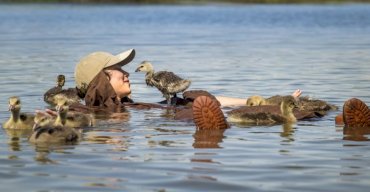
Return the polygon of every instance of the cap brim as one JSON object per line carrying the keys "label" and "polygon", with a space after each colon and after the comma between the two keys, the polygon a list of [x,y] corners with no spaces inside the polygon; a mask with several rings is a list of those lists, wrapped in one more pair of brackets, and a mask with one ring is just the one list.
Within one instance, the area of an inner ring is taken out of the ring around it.
{"label": "cap brim", "polygon": [[114,56],[114,59],[111,59],[105,66],[105,68],[108,67],[115,65],[123,66],[129,63],[134,59],[135,55],[135,51],[134,49],[130,49],[126,51],[121,53]]}

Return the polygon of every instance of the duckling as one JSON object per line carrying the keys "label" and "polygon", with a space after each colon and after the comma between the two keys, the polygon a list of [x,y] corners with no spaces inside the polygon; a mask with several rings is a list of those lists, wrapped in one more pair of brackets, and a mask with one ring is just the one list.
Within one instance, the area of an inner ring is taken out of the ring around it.
{"label": "duckling", "polygon": [[32,129],[33,125],[33,121],[34,115],[30,114],[22,113],[20,112],[21,108],[21,102],[18,96],[13,96],[9,98],[9,111],[11,111],[11,115],[8,121],[4,122],[2,126],[6,129]]}
{"label": "duckling", "polygon": [[33,131],[36,131],[38,128],[43,127],[49,127],[53,126],[54,122],[55,122],[56,118],[46,113],[42,112],[36,112],[34,119]]}
{"label": "duckling", "polygon": [[267,103],[266,101],[262,96],[258,95],[252,95],[254,96],[249,96],[251,97],[247,98],[246,105],[249,106],[255,106],[266,105]]}
{"label": "duckling", "polygon": [[[302,111],[313,111],[321,113],[323,115],[325,115],[326,111],[337,110],[338,110],[338,107],[334,105],[328,103],[322,100],[316,99],[311,99],[308,97],[298,97],[300,98],[295,98],[298,100],[299,104],[299,110]],[[252,96],[247,99],[247,106],[269,105],[280,105],[282,101],[285,96],[277,95],[276,95],[269,98],[265,99],[261,96]]]}
{"label": "duckling", "polygon": [[57,78],[57,85],[54,87],[45,92],[44,97],[44,101],[49,104],[52,105],[56,105],[55,96],[58,95],[63,95],[67,98],[69,103],[77,103],[81,100],[80,99],[77,93],[77,90],[73,88],[65,89],[63,89],[63,87],[65,83],[65,76],[63,75],[58,75]]}
{"label": "duckling", "polygon": [[56,110],[58,114],[58,115],[54,123],[54,126],[58,126],[77,127],[83,127],[92,126],[95,124],[95,120],[92,114],[86,114],[79,112],[69,112],[69,105],[68,100],[65,96],[61,95],[59,95],[55,97],[56,104]]}
{"label": "duckling", "polygon": [[64,126],[51,126],[47,124],[48,125],[40,126],[36,127],[35,130],[29,138],[30,143],[62,143],[60,144],[69,143],[74,143],[80,140],[81,136],[79,132],[72,128]]}
{"label": "duckling", "polygon": [[153,86],[157,88],[163,95],[166,99],[167,101],[167,105],[170,106],[171,104],[171,97],[172,95],[175,99],[177,93],[185,91],[190,85],[191,81],[187,79],[183,79],[178,76],[172,72],[164,71],[160,71],[155,73],[153,67],[151,63],[147,61],[143,61],[135,71],[136,72],[146,72],[145,79],[147,85],[153,87]]}
{"label": "duckling", "polygon": [[55,118],[47,113],[37,112],[34,118],[34,123],[33,132],[29,139],[30,142],[35,143],[63,143],[76,142],[81,137],[79,132],[76,131],[70,127],[60,125],[54,126]]}
{"label": "duckling", "polygon": [[250,123],[259,125],[262,124],[266,125],[267,124],[289,123],[293,123],[297,121],[297,120],[293,113],[293,109],[298,107],[298,104],[296,100],[293,96],[284,96],[283,100],[279,106],[274,106],[270,105],[260,106],[242,107],[238,109],[233,110],[227,113],[228,115],[228,119],[230,122],[243,123]]}

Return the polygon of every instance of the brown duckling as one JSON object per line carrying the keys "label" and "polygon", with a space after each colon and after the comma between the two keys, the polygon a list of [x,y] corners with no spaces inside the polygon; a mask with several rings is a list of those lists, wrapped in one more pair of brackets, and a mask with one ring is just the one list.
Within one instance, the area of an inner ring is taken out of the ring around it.
{"label": "brown duckling", "polygon": [[267,125],[270,124],[289,123],[293,123],[297,121],[297,120],[293,113],[293,109],[298,107],[298,104],[296,100],[293,96],[285,96],[281,102],[280,106],[276,106],[270,105],[260,106],[242,107],[238,109],[233,110],[227,113],[228,115],[228,119],[230,122],[243,123],[248,123],[260,125],[261,124]]}
{"label": "brown duckling", "polygon": [[21,113],[21,102],[18,96],[13,96],[9,98],[9,111],[11,111],[11,115],[8,121],[4,122],[2,126],[6,129],[32,129],[34,123],[33,119],[34,117],[35,116],[31,114]]}
{"label": "brown duckling", "polygon": [[85,127],[92,126],[95,124],[95,120],[92,114],[87,114],[79,112],[69,112],[69,105],[68,100],[65,96],[61,95],[59,95],[55,97],[56,104],[57,117],[54,123],[54,126],[58,126],[77,127]]}
{"label": "brown duckling", "polygon": [[44,101],[49,104],[52,105],[56,105],[55,96],[58,95],[63,95],[67,98],[69,103],[78,103],[80,100],[76,89],[74,88],[63,89],[63,87],[65,83],[65,76],[63,75],[58,75],[57,78],[57,85],[54,87],[45,92],[44,97]]}
{"label": "brown duckling", "polygon": [[145,79],[147,85],[153,87],[153,86],[157,88],[163,95],[166,98],[168,107],[170,104],[171,106],[171,97],[172,95],[175,99],[177,93],[185,91],[190,85],[191,81],[187,79],[183,79],[178,76],[172,72],[164,71],[160,71],[155,73],[153,67],[151,63],[147,61],[143,61],[135,71],[136,72],[146,72]]}

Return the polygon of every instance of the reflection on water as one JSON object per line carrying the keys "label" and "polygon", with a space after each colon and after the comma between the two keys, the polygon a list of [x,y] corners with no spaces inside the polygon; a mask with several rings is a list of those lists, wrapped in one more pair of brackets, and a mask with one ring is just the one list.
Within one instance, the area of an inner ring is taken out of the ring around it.
{"label": "reflection on water", "polygon": [[21,144],[22,140],[26,140],[31,135],[32,131],[33,130],[22,129],[18,130],[10,129],[4,129],[9,139],[8,140],[8,144],[10,149],[14,151],[21,151]]}
{"label": "reflection on water", "polygon": [[222,143],[222,139],[224,138],[224,134],[225,130],[224,129],[218,130],[199,130],[197,129],[193,135],[194,139],[193,147],[196,148],[220,148],[219,144]]}
{"label": "reflection on water", "polygon": [[[370,6],[362,4],[318,5],[215,5],[193,6],[162,6],[92,5],[88,6],[27,4],[23,5],[0,5],[0,88],[0,122],[5,121],[9,116],[7,100],[10,96],[19,95],[22,101],[22,111],[29,112],[48,107],[44,102],[42,96],[45,91],[55,85],[55,75],[62,74],[66,75],[66,87],[74,87],[73,69],[79,59],[90,52],[100,50],[118,53],[129,48],[136,48],[137,54],[132,63],[123,67],[129,72],[133,99],[139,102],[156,102],[163,99],[159,92],[145,85],[143,74],[133,73],[140,61],[149,60],[155,63],[157,69],[173,71],[181,76],[193,80],[190,89],[206,90],[215,95],[245,98],[257,94],[267,97],[279,94],[289,94],[297,88],[303,89],[303,95],[327,101],[341,107],[348,98],[357,97],[370,104],[370,47]],[[128,107],[123,113],[116,113],[109,116],[98,114],[96,127],[84,128],[82,141],[75,145],[35,146],[26,141],[29,133],[0,129],[0,184],[3,191],[118,191],[325,191],[367,191],[370,186],[368,130],[337,129],[333,121],[338,112],[331,112],[322,118],[311,121],[300,121],[295,124],[256,127],[233,124],[229,130],[196,130],[192,121],[177,121],[173,119],[173,112],[160,109],[137,109]]]}
{"label": "reflection on water", "polygon": [[281,137],[285,138],[287,140],[283,140],[286,142],[290,142],[294,141],[294,125],[289,123],[285,124],[283,124],[282,127]]}
{"label": "reflection on water", "polygon": [[370,127],[346,127],[346,125],[343,129],[343,133],[344,137],[343,138],[344,140],[361,141],[369,141],[370,139],[369,140],[370,131]]}

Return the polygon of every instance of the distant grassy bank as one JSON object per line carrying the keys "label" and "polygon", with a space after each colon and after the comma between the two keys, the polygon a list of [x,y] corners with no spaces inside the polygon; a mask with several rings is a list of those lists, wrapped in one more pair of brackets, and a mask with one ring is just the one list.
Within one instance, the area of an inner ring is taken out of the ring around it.
{"label": "distant grassy bank", "polygon": [[93,3],[111,3],[134,4],[194,4],[217,3],[228,3],[259,4],[282,4],[317,3],[352,3],[350,2],[357,3],[370,3],[370,0],[0,0],[0,3],[80,3],[84,4]]}

